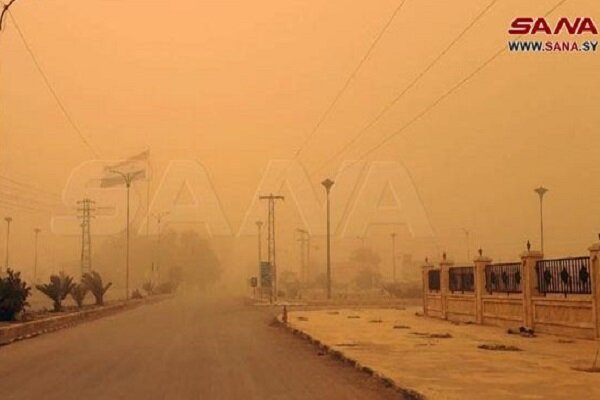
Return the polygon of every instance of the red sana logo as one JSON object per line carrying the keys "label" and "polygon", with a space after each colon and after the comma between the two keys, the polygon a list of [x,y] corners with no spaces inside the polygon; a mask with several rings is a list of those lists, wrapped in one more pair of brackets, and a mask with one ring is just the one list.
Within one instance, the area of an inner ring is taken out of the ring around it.
{"label": "red sana logo", "polygon": [[585,33],[598,34],[598,30],[593,20],[588,17],[579,17],[572,19],[564,17],[559,20],[555,25],[550,24],[545,18],[518,17],[514,19],[508,32],[514,35],[524,35],[529,34],[534,35],[540,33],[548,35],[556,35],[564,32],[573,35],[579,35]]}

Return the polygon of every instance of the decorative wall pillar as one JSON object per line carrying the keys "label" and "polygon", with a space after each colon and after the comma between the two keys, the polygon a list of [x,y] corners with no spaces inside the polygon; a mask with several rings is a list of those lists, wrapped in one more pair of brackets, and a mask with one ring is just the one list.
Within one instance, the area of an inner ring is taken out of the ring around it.
{"label": "decorative wall pillar", "polygon": [[440,288],[442,316],[443,319],[447,319],[447,298],[449,291],[449,268],[455,264],[452,261],[448,260],[445,251],[443,254],[442,260],[440,263]]}
{"label": "decorative wall pillar", "polygon": [[531,243],[528,240],[527,245],[527,250],[521,254],[522,266],[522,282],[521,280],[523,299],[523,321],[525,326],[529,328],[534,328],[533,303],[533,297],[537,296],[540,294],[538,290],[538,278],[536,265],[538,261],[543,259],[543,255],[541,251],[531,250]]}
{"label": "decorative wall pillar", "polygon": [[589,248],[590,256],[590,271],[592,294],[592,305],[594,329],[595,338],[600,340],[600,242],[594,244]]}
{"label": "decorative wall pillar", "polygon": [[422,277],[423,287],[422,291],[423,297],[423,312],[424,316],[429,316],[428,305],[428,300],[427,296],[429,292],[429,271],[434,270],[434,266],[426,257],[425,263],[422,267]]}
{"label": "decorative wall pillar", "polygon": [[483,250],[479,249],[479,253],[478,257],[474,259],[474,266],[475,288],[475,302],[476,316],[475,314],[476,323],[481,324],[483,323],[483,300],[482,298],[485,292],[486,288],[486,282],[485,267],[492,263],[492,259],[486,256],[483,256]]}

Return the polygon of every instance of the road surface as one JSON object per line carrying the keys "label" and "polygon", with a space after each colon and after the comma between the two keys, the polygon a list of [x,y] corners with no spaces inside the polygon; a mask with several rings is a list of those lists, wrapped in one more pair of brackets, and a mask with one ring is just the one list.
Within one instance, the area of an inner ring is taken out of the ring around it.
{"label": "road surface", "polygon": [[399,395],[349,366],[320,354],[314,346],[292,335],[280,327],[270,326],[275,310],[267,307],[252,307],[233,300],[194,300],[177,298],[157,304],[144,306],[108,317],[6,346],[0,348],[0,400],[125,399],[129,400],[178,399],[218,400],[287,399],[346,400],[399,399]]}

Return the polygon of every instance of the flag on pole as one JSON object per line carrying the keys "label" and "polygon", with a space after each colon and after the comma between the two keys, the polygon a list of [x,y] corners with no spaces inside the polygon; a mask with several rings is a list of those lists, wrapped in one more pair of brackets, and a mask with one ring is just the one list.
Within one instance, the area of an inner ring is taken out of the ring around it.
{"label": "flag on pole", "polygon": [[100,181],[100,187],[111,187],[118,186],[123,184],[123,175],[128,175],[132,181],[142,180],[148,176],[148,168],[149,150],[146,150],[113,165],[106,166],[104,169],[104,175]]}

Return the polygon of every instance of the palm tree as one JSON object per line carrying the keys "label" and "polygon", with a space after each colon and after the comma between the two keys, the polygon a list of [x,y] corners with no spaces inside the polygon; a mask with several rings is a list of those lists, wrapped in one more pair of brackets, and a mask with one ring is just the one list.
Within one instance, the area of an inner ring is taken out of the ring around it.
{"label": "palm tree", "polygon": [[51,275],[49,283],[41,285],[36,285],[36,288],[53,300],[54,311],[58,312],[62,310],[62,302],[71,292],[75,285],[73,282],[73,278],[61,272],[60,275]]}
{"label": "palm tree", "polygon": [[74,285],[74,286],[71,291],[71,296],[76,303],[79,309],[83,306],[83,302],[87,294],[88,290],[87,286],[82,283]]}
{"label": "palm tree", "polygon": [[95,271],[90,272],[83,275],[82,280],[82,284],[86,286],[90,291],[95,298],[96,302],[96,305],[103,305],[103,299],[104,295],[111,286],[113,284],[109,282],[105,286],[99,273]]}

